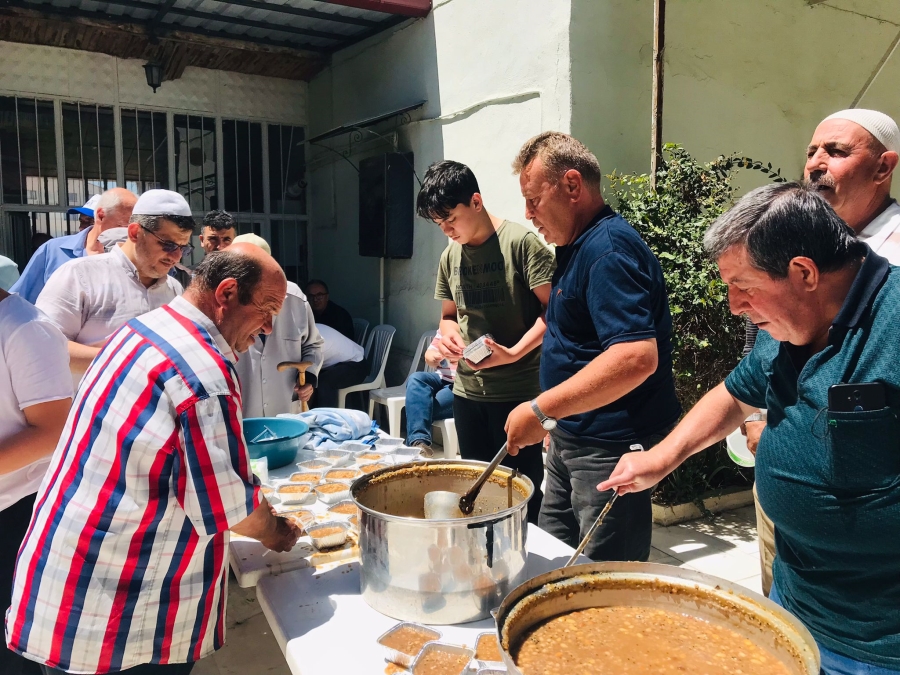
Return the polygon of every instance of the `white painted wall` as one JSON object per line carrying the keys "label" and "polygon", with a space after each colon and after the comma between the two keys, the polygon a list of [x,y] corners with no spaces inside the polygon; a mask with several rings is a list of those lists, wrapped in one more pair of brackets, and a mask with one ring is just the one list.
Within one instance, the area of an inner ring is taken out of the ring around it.
{"label": "white painted wall", "polygon": [[[426,107],[415,115],[423,120],[400,127],[400,149],[413,151],[419,177],[434,160],[453,159],[470,165],[478,178],[489,211],[524,223],[522,196],[509,166],[524,140],[546,129],[570,130],[569,0],[437,0],[429,16],[334,55],[332,65],[310,83],[310,135],[427,99]],[[378,322],[378,261],[357,256],[357,175],[348,164],[335,157],[336,162],[311,171],[311,275],[323,277],[330,284],[332,298],[356,315]],[[386,322],[395,326],[393,380],[402,379],[410,355],[423,331],[437,327],[439,303],[433,299],[436,265],[447,240],[433,223],[416,219],[413,259],[387,261],[387,287]],[[350,157],[355,165],[364,154]]]}
{"label": "white painted wall", "polygon": [[[709,160],[721,154],[739,152],[782,168],[783,175],[794,178],[801,176],[807,144],[817,123],[828,114],[850,106],[900,29],[900,3],[895,0],[831,0],[811,7],[805,0],[678,0],[667,5],[664,119],[664,141],[680,143],[699,159]],[[647,171],[649,167],[653,0],[573,0],[572,44],[573,132],[597,153],[605,171]],[[900,120],[900,49],[887,64],[858,106],[878,109]],[[765,178],[744,172],[739,184],[746,188],[761,184]]]}
{"label": "white painted wall", "polygon": [[98,53],[0,41],[0,95],[52,96],[87,102],[149,108],[163,108],[245,119],[254,119],[303,125],[307,122],[307,84],[303,82],[207,69],[188,67],[178,80],[164,82],[156,93],[147,85],[142,60],[122,59]]}

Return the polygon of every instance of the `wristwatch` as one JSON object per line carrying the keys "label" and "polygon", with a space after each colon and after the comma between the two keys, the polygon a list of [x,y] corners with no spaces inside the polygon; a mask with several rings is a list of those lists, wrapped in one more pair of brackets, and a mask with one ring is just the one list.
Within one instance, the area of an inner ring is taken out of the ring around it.
{"label": "wristwatch", "polygon": [[767,410],[762,410],[752,414],[745,419],[745,422],[767,422]]}
{"label": "wristwatch", "polygon": [[547,431],[553,431],[557,426],[557,420],[544,414],[539,407],[535,398],[530,404],[533,411],[537,417],[543,429]]}

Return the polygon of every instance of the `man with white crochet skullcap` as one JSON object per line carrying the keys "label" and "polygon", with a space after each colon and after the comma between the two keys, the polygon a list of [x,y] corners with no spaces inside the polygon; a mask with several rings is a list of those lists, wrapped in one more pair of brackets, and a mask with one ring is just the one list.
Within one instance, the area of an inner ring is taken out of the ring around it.
{"label": "man with white crochet skullcap", "polygon": [[892,264],[900,264],[900,206],[890,197],[892,176],[900,157],[900,131],[895,121],[881,112],[862,109],[849,109],[829,115],[817,127],[808,147],[804,177],[829,203],[843,220],[877,253],[889,259]]}

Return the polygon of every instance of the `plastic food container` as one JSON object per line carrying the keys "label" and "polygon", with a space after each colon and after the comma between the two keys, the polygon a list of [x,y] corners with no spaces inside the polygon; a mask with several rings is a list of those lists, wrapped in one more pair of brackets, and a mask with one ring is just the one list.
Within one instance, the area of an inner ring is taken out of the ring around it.
{"label": "plastic food container", "polygon": [[[475,648],[475,658],[478,664],[479,672],[483,669],[497,669],[502,672],[506,672],[506,668],[502,658],[502,654],[499,645],[496,632],[485,632],[480,634],[476,637]],[[492,646],[495,653],[488,655],[483,653],[485,646]],[[485,658],[488,656],[494,656],[497,658]]]}
{"label": "plastic food container", "polygon": [[726,437],[726,444],[729,457],[737,464],[742,467],[749,468],[755,466],[755,457],[750,451],[747,445],[747,439],[741,432],[740,427]]}
{"label": "plastic food container", "polygon": [[310,537],[314,546],[319,549],[326,548],[330,548],[343,545],[347,541],[349,529],[349,525],[347,523],[335,521],[328,521],[308,527],[306,531]]}
{"label": "plastic food container", "polygon": [[354,516],[358,515],[358,508],[352,500],[347,499],[332,505],[328,510],[328,516],[337,520],[348,521]]}
{"label": "plastic food container", "polygon": [[296,466],[302,471],[322,471],[331,468],[333,463],[327,460],[320,458],[316,458],[316,459],[300,462]]}
{"label": "plastic food container", "polygon": [[345,451],[351,452],[353,453],[362,452],[373,449],[373,445],[358,441],[344,441],[341,445],[339,449]]}
{"label": "plastic food container", "polygon": [[323,475],[323,480],[327,482],[342,482],[349,483],[364,474],[361,471],[355,468],[349,467],[347,468],[336,468],[326,471]]}
{"label": "plastic food container", "polygon": [[[320,500],[327,504],[335,504],[341,501],[348,499],[350,494],[350,487],[348,483],[334,482],[327,482],[314,487],[315,492]],[[340,486],[340,491],[336,488],[330,486]]]}
{"label": "plastic food container", "polygon": [[330,449],[317,456],[318,459],[331,462],[333,467],[340,467],[348,465],[352,463],[354,459],[354,453],[350,451],[338,449]]}
{"label": "plastic food container", "polygon": [[381,438],[378,438],[375,443],[375,447],[379,450],[385,448],[402,446],[404,443],[404,439],[396,438],[385,437]]}
{"label": "plastic food container", "polygon": [[362,474],[368,474],[383,468],[387,468],[391,465],[383,461],[378,461],[374,462],[370,462],[357,465]]}
{"label": "plastic food container", "polygon": [[355,458],[358,463],[363,463],[379,461],[383,460],[386,455],[379,450],[371,449],[367,450],[355,453]]}
{"label": "plastic food container", "polygon": [[280,485],[276,489],[276,494],[281,502],[286,505],[297,504],[306,504],[315,501],[314,484],[310,483],[288,483]]}
{"label": "plastic food container", "polygon": [[[383,648],[386,660],[408,669],[426,644],[435,641],[440,640],[442,636],[441,632],[419,624],[408,622],[402,622],[393,627],[378,638],[377,643]],[[390,642],[392,637],[397,638],[399,633],[401,634],[410,630],[422,634],[423,638],[427,638],[421,648],[412,653],[406,653],[413,650],[403,650],[388,646],[385,642]]]}
{"label": "plastic food container", "polygon": [[435,654],[442,654],[459,657],[466,657],[464,661],[460,658],[460,665],[458,669],[446,669],[446,675],[463,675],[469,671],[469,664],[474,656],[474,650],[460,646],[437,642],[429,642],[422,649],[413,662],[410,668],[412,675],[420,675],[425,672],[428,663]]}
{"label": "plastic food container", "polygon": [[317,484],[321,481],[323,472],[321,471],[304,470],[293,473],[288,480],[292,483],[297,482]]}
{"label": "plastic food container", "polygon": [[303,509],[278,512],[278,516],[287,519],[297,526],[302,528],[305,533],[308,527],[315,523],[316,517],[313,512]]}

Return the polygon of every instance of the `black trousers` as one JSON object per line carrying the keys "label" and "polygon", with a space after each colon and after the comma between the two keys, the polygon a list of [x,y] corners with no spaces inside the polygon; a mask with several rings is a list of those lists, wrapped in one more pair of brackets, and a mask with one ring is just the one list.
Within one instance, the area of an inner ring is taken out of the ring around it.
{"label": "black trousers", "polygon": [[[31,517],[36,495],[33,494],[22,499],[0,512],[0,633],[3,633],[2,626],[6,611],[11,604],[11,600],[14,572],[18,551],[24,539]],[[23,657],[7,648],[4,634],[2,647],[0,647],[0,675],[39,675],[41,671],[38,664]]]}
{"label": "black trousers", "polygon": [[[454,395],[453,412],[461,456],[466,459],[490,462],[506,441],[505,424],[509,413],[522,402],[486,402],[469,399]],[[537,524],[543,496],[540,486],[543,482],[544,472],[541,443],[521,449],[516,457],[508,456],[503,460],[502,465],[516,469],[534,482],[535,492],[528,505],[528,521]]]}
{"label": "black trousers", "polygon": [[[339,363],[321,370],[318,376],[318,385],[309,408],[328,407],[337,407],[338,401],[338,390],[347,387],[362,383],[369,372],[369,364],[364,360],[359,362],[347,362]],[[350,393],[347,403],[349,406],[349,401]]]}
{"label": "black trousers", "polygon": [[[630,451],[631,444],[639,443],[647,450],[663,439],[669,430],[633,441],[598,443],[587,441],[557,429],[551,435],[551,442],[547,457],[547,490],[538,526],[574,548],[590,528],[612,495],[611,491],[599,492],[596,485],[608,479],[622,455]],[[584,555],[596,561],[647,561],[650,554],[652,527],[651,489],[636,493],[630,493],[619,497],[585,548]]]}

